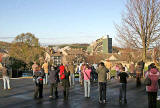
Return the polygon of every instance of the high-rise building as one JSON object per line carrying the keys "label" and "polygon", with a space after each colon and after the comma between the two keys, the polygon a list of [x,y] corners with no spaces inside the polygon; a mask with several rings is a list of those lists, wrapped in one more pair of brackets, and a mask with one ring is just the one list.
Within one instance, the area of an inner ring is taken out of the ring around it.
{"label": "high-rise building", "polygon": [[100,52],[105,54],[108,53],[112,53],[112,38],[109,38],[109,35],[105,36],[101,37],[103,38],[97,39],[94,43],[93,41],[87,49],[87,52],[92,53],[96,52]]}

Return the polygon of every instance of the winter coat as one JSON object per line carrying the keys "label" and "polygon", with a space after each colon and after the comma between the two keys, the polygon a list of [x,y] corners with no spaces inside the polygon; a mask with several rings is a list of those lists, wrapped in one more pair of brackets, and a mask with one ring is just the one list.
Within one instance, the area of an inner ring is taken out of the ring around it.
{"label": "winter coat", "polygon": [[151,86],[146,86],[146,91],[149,92],[157,92],[158,90],[158,79],[160,79],[160,72],[157,72],[159,71],[155,68],[151,69],[150,71],[146,72],[145,76],[147,79],[147,75],[151,80]]}
{"label": "winter coat", "polygon": [[[39,71],[35,71],[33,77],[35,81],[36,85],[39,84],[43,84],[44,71],[40,70]],[[43,80],[40,80],[41,79]]]}
{"label": "winter coat", "polygon": [[98,82],[106,82],[107,80],[107,73],[110,71],[104,66],[100,67],[98,67],[96,72],[98,73]]}
{"label": "winter coat", "polygon": [[41,77],[43,78],[44,76],[44,72],[41,70],[34,72],[33,78],[34,76],[34,78]]}
{"label": "winter coat", "polygon": [[58,71],[56,70],[52,70],[50,71],[49,72],[49,81],[51,84],[56,83],[58,83],[58,79],[59,75],[58,77]]}

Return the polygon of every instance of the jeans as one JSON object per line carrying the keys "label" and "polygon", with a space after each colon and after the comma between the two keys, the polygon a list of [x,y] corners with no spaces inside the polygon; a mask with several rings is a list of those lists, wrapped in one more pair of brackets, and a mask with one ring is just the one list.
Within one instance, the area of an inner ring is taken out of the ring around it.
{"label": "jeans", "polygon": [[69,81],[65,79],[62,79],[62,83],[64,95],[64,98],[68,98],[69,94]]}
{"label": "jeans", "polygon": [[44,84],[48,84],[48,73],[45,73],[45,78],[43,80]]}
{"label": "jeans", "polygon": [[157,108],[157,105],[156,107],[157,103],[157,92],[148,92],[148,108]]}
{"label": "jeans", "polygon": [[90,80],[84,80],[84,85],[85,97],[90,97]]}
{"label": "jeans", "polygon": [[53,90],[54,88],[55,96],[58,97],[57,85],[59,85],[55,83],[51,83],[50,86],[50,96],[53,96]]}
{"label": "jeans", "polygon": [[74,85],[75,75],[74,74],[70,74],[70,86]]}
{"label": "jeans", "polygon": [[6,88],[6,82],[9,90],[10,88],[10,81],[8,76],[3,76],[4,88],[5,90]]}
{"label": "jeans", "polygon": [[106,100],[106,84],[107,86],[106,82],[99,82],[99,100],[101,101]]}
{"label": "jeans", "polygon": [[43,83],[41,84],[34,84],[36,85],[35,88],[34,98],[38,98],[36,97],[42,98],[43,96]]}
{"label": "jeans", "polygon": [[120,87],[119,100],[122,100],[122,97],[125,101],[126,99],[126,83],[120,83]]}

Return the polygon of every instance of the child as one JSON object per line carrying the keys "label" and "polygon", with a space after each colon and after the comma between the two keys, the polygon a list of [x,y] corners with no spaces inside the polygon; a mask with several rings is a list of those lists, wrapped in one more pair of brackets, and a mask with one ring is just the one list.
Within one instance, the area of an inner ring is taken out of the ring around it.
{"label": "child", "polygon": [[122,98],[124,98],[124,103],[127,103],[126,94],[127,89],[126,91],[127,83],[128,74],[125,72],[125,67],[123,67],[120,71],[119,75],[118,75],[120,78],[120,91],[119,98],[119,102],[122,103]]}

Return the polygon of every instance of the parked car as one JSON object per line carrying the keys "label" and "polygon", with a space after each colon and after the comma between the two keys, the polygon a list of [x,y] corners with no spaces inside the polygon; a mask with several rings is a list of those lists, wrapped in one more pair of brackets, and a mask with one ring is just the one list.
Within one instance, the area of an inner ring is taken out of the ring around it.
{"label": "parked car", "polygon": [[22,77],[28,77],[32,76],[32,73],[22,73]]}

